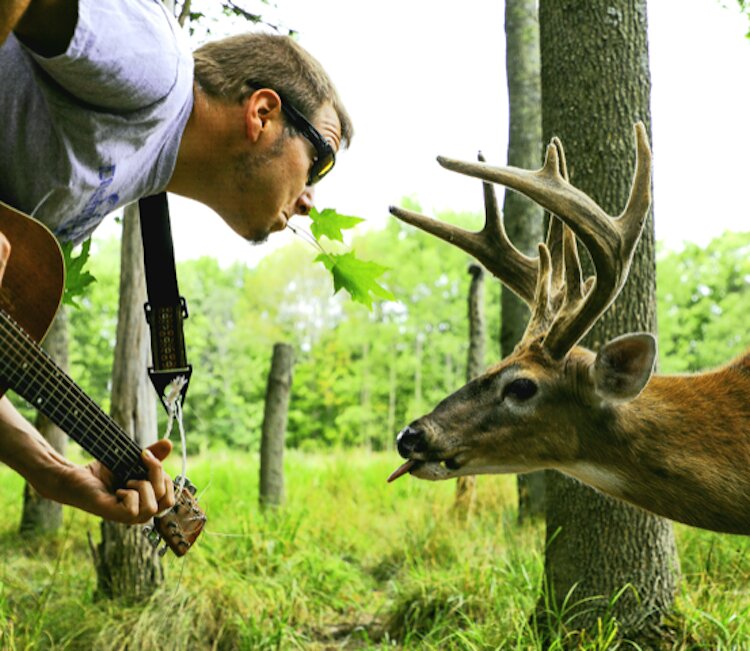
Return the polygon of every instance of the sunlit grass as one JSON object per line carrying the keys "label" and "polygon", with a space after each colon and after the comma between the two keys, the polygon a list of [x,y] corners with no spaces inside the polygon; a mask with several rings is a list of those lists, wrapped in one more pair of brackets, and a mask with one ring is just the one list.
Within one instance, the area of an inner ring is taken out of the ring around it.
{"label": "sunlit grass", "polygon": [[[287,502],[282,510],[264,512],[258,508],[258,468],[256,454],[216,453],[189,461],[189,471],[210,521],[197,547],[185,559],[165,558],[167,581],[148,603],[132,607],[117,601],[95,601],[96,581],[87,538],[99,539],[97,519],[67,509],[63,529],[56,535],[24,541],[17,533],[23,482],[6,468],[0,468],[0,514],[0,649],[328,649],[333,648],[540,649],[541,637],[531,617],[541,591],[543,563],[543,527],[518,528],[515,522],[515,482],[513,477],[481,477],[475,511],[469,519],[458,518],[453,509],[453,482],[431,483],[404,478],[392,484],[384,483],[396,460],[392,454],[340,451],[317,455],[289,452],[286,456]],[[676,630],[675,648],[742,648],[750,645],[750,544],[746,538],[718,535],[677,527],[683,575],[673,626]],[[604,621],[577,648],[616,649],[617,623]],[[548,606],[560,623],[556,639],[549,640],[550,648],[564,648],[568,626],[566,604]]]}

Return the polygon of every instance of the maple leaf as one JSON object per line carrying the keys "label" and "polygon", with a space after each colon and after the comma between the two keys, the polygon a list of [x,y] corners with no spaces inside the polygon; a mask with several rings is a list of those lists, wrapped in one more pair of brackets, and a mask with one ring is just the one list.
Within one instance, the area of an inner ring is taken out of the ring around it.
{"label": "maple leaf", "polygon": [[89,237],[82,245],[80,254],[76,256],[73,255],[73,244],[70,242],[61,243],[61,249],[63,254],[65,269],[65,285],[62,299],[63,303],[78,308],[77,298],[83,295],[87,286],[95,281],[95,277],[88,271],[84,269],[86,263],[90,256],[91,239]]}
{"label": "maple leaf", "polygon": [[378,283],[376,279],[386,271],[387,267],[368,261],[357,259],[353,251],[342,254],[333,254],[323,253],[317,256],[315,262],[320,262],[332,273],[334,282],[334,294],[343,288],[348,292],[353,300],[362,304],[371,309],[374,297],[391,300],[395,298],[391,292]]}
{"label": "maple leaf", "polygon": [[333,241],[344,241],[342,231],[353,227],[364,220],[361,218],[339,214],[335,209],[327,208],[320,212],[313,207],[310,212],[309,216],[312,221],[311,227],[311,231],[317,241],[323,236]]}

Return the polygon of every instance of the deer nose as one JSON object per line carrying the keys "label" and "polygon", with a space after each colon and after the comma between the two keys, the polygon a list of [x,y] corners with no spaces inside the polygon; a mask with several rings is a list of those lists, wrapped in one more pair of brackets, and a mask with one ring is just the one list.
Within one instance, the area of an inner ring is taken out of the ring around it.
{"label": "deer nose", "polygon": [[400,455],[404,458],[408,458],[412,453],[424,451],[426,447],[425,435],[423,430],[414,427],[410,425],[403,429],[397,436],[397,448]]}

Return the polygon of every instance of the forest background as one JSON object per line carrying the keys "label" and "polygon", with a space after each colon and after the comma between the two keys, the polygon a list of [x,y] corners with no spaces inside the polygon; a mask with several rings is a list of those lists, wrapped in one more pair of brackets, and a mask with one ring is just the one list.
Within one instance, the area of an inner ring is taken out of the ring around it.
{"label": "forest background", "polygon": [[[198,482],[211,523],[187,563],[168,565],[168,581],[144,609],[98,600],[86,565],[89,553],[84,541],[94,519],[69,511],[62,534],[25,545],[15,534],[20,479],[1,469],[6,529],[0,537],[0,638],[5,648],[301,648],[338,646],[341,639],[356,638],[357,645],[419,642],[431,648],[503,648],[514,638],[518,649],[538,640],[527,614],[542,581],[543,548],[537,529],[516,526],[512,478],[481,478],[476,516],[462,527],[449,518],[453,487],[406,480],[388,488],[383,481],[397,461],[392,442],[398,429],[463,383],[467,369],[467,257],[391,220],[382,230],[372,230],[351,242],[359,255],[389,267],[381,279],[397,299],[376,302],[371,312],[332,292],[330,276],[312,261],[318,252],[302,240],[275,251],[253,266],[208,257],[179,263],[178,273],[191,315],[185,325],[190,359],[195,369],[185,413],[191,478]],[[661,372],[700,370],[729,360],[750,343],[744,319],[750,305],[750,233],[728,232],[706,245],[660,250],[657,268]],[[733,648],[750,640],[747,541],[677,526],[684,580],[677,613],[687,621],[683,629],[685,644]],[[89,269],[98,279],[81,300],[85,309],[71,311],[71,374],[108,411],[110,402],[112,353],[115,339],[119,242],[105,237],[96,239]],[[256,490],[257,456],[271,348],[279,340],[293,345],[297,355],[287,433],[288,502],[284,510],[259,518]],[[488,362],[498,359],[499,285],[487,282]],[[478,228],[480,215],[445,212],[437,217]],[[616,625],[603,622],[593,648],[609,648]],[[549,604],[561,621],[562,639],[567,633],[566,604]]]}
{"label": "forest background", "polygon": [[[372,311],[350,301],[344,292],[334,295],[329,273],[313,260],[318,252],[306,242],[293,243],[273,252],[254,267],[236,263],[224,267],[216,258],[206,257],[177,264],[181,291],[188,299],[190,315],[185,324],[189,358],[195,367],[185,417],[189,453],[226,447],[255,452],[259,448],[266,384],[274,342],[289,343],[297,350],[286,445],[308,451],[360,445],[373,450],[392,450],[397,430],[464,383],[468,350],[468,256],[452,247],[436,245],[429,237],[393,220],[384,228],[353,239],[352,246],[363,259],[375,260],[389,268],[380,279],[399,300],[374,302]],[[750,308],[750,233],[727,232],[704,248],[689,243],[682,250],[660,250],[657,266],[660,371],[685,372],[709,368],[730,360],[750,345],[750,332],[744,323]],[[115,239],[98,240],[88,267],[97,279],[81,302],[84,309],[71,310],[70,374],[107,410],[117,315],[117,279],[119,272],[119,242]],[[487,364],[499,360],[500,284],[491,281],[486,287],[488,344]],[[481,215],[443,213],[439,217],[467,227],[479,228]],[[324,242],[329,250],[335,250],[335,243]]]}

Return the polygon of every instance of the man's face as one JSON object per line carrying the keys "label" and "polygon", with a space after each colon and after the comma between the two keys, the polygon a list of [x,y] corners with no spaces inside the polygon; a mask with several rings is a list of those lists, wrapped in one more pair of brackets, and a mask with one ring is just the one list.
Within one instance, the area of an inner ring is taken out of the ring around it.
{"label": "man's face", "polygon": [[[294,214],[307,214],[312,206],[312,188],[305,186],[315,155],[314,147],[303,135],[290,133],[288,129],[280,128],[272,139],[264,143],[263,147],[246,151],[235,157],[233,168],[229,172],[233,177],[232,187],[235,191],[233,197],[228,197],[226,209],[222,211],[223,219],[243,238],[256,243],[264,241],[271,232],[283,230]],[[340,145],[341,133],[340,123],[332,105],[326,104],[318,112],[311,122],[337,153]]]}

